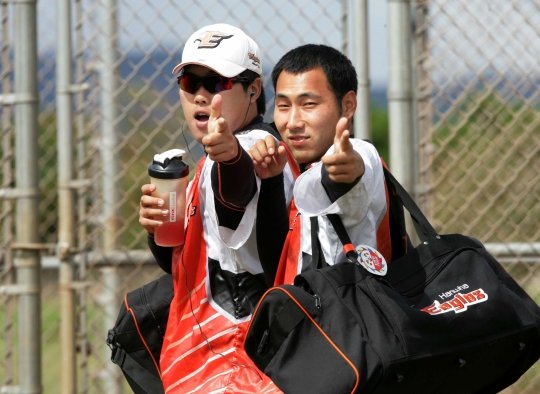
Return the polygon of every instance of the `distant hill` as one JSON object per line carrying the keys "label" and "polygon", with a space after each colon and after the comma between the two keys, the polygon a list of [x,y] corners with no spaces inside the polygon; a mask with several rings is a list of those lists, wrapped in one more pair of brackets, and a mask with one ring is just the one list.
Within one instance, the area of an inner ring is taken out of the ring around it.
{"label": "distant hill", "polygon": [[[471,73],[453,77],[452,81],[445,81],[444,86],[440,86],[433,99],[433,104],[437,112],[444,113],[457,101],[462,100],[464,94],[469,95],[471,91],[490,91],[503,97],[509,102],[514,100],[539,101],[536,97],[540,83],[540,75],[508,72],[504,75],[489,67],[479,75]],[[170,72],[176,64],[176,59],[172,58],[170,54],[163,50],[157,50],[152,52],[133,51],[123,55],[122,60],[119,66],[119,72],[123,80],[130,79],[144,81],[158,91],[167,92],[167,100],[177,101],[177,88],[171,88],[174,78]],[[49,52],[41,55],[39,60],[40,78],[39,92],[42,103],[47,103],[55,100],[55,68],[48,65],[54,64],[55,52]],[[386,86],[377,85],[371,87],[371,106],[386,110],[388,101]],[[270,79],[266,78],[265,89],[268,101],[272,99],[273,91]],[[266,68],[265,75],[269,74],[270,70]],[[433,89],[437,88],[435,81]],[[438,78],[434,76],[434,81]]]}
{"label": "distant hill", "polygon": [[371,105],[382,109],[387,109],[388,100],[387,99],[387,90],[386,86],[372,86],[370,92]]}
{"label": "distant hill", "polygon": [[[120,71],[121,75],[126,76],[133,72],[134,65],[137,69],[137,74],[144,79],[152,78],[158,72],[163,74],[163,78],[167,79],[172,77],[170,73],[178,61],[170,59],[170,55],[163,51],[157,51],[150,54],[133,52],[128,55],[120,65]],[[371,88],[371,95],[372,105],[382,108],[386,108],[387,104],[387,94],[385,86],[379,86]],[[267,77],[265,83],[265,91],[267,95],[267,99],[271,99],[274,93],[270,78]],[[263,73],[269,77],[271,70],[266,68]]]}
{"label": "distant hill", "polygon": [[[177,62],[171,58],[170,54],[162,50],[158,50],[150,53],[145,53],[133,51],[122,55],[123,57],[119,67],[119,72],[123,80],[130,79],[137,80],[150,81],[151,86],[157,90],[163,91],[167,92],[167,99],[173,101],[177,99],[177,94],[176,89],[170,89],[170,84],[173,79],[171,71]],[[51,85],[54,86],[56,76],[54,68],[49,68],[49,71],[40,75],[39,88],[41,103],[55,102],[55,89],[51,89]],[[372,105],[383,109],[387,107],[387,96],[386,87],[382,86],[377,86],[371,88],[371,99]],[[39,60],[40,66],[51,63],[50,59],[55,57],[55,52],[49,52],[41,55]],[[273,96],[273,89],[270,79],[266,77],[265,89],[269,101]],[[270,70],[265,68],[265,75],[269,75]]]}

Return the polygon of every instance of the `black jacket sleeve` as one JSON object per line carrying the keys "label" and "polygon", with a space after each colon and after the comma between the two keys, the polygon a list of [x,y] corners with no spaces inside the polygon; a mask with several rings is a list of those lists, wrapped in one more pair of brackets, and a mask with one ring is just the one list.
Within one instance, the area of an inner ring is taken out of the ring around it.
{"label": "black jacket sleeve", "polygon": [[212,188],[214,193],[215,203],[219,225],[232,229],[236,229],[241,220],[246,207],[255,194],[257,189],[256,180],[252,161],[248,153],[238,144],[239,151],[237,157],[230,161],[226,162],[217,162],[213,164],[211,175]]}
{"label": "black jacket sleeve", "polygon": [[330,179],[328,174],[324,165],[321,168],[321,182],[329,198],[332,203],[345,194],[355,186],[359,181],[361,177],[358,177],[354,182],[350,183],[341,183],[335,182]]}
{"label": "black jacket sleeve", "polygon": [[261,188],[257,208],[256,230],[258,251],[260,260],[268,286],[272,286],[274,281],[283,246],[288,230],[288,212],[285,197],[283,179],[283,173],[275,177],[266,179],[261,181]]}
{"label": "black jacket sleeve", "polygon": [[151,252],[156,260],[157,264],[166,272],[170,274],[172,273],[172,261],[173,247],[167,247],[156,245],[153,234],[148,234],[148,245]]}

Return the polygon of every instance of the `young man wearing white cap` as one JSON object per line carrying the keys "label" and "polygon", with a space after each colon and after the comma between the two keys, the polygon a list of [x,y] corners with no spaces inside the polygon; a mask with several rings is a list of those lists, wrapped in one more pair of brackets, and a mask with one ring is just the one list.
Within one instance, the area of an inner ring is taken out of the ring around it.
{"label": "young man wearing white cap", "polygon": [[[260,181],[255,175],[252,162],[246,151],[258,140],[269,136],[270,127],[261,124],[265,107],[261,61],[257,44],[240,29],[226,24],[216,24],[201,28],[189,37],[183,50],[182,61],[172,70],[178,79],[180,98],[186,122],[193,137],[204,146],[207,156],[199,165],[187,193],[185,243],[183,247],[169,248],[156,247],[151,236],[165,210],[159,208],[163,202],[151,195],[155,189],[153,185],[143,185],[139,221],[149,233],[149,245],[163,269],[173,271],[174,294],[160,360],[161,376],[166,393],[185,392],[280,392],[270,380],[258,371],[246,354],[242,346],[251,314],[258,300],[267,287],[261,262],[276,265],[287,228],[287,215],[283,199],[284,177],[280,175]],[[263,236],[276,244],[274,256],[259,256],[257,244]],[[276,221],[262,230],[255,220],[266,214],[275,215]],[[258,202],[265,198],[265,212],[257,212]],[[293,183],[286,173],[286,183]]]}

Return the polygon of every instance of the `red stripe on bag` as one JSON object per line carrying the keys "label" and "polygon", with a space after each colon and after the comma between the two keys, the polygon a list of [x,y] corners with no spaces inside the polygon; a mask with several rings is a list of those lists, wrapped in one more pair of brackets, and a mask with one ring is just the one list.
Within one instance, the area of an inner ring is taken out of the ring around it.
{"label": "red stripe on bag", "polygon": [[318,330],[323,336],[327,341],[346,362],[348,364],[349,364],[355,376],[355,384],[351,390],[351,394],[356,392],[360,382],[360,374],[358,370],[350,359],[341,350],[324,331],[319,325],[312,317],[309,313],[295,297],[288,291],[281,287],[273,288],[284,292],[292,300]]}
{"label": "red stripe on bag", "polygon": [[149,347],[149,346],[146,341],[145,338],[140,329],[137,320],[137,318],[131,307],[129,305],[127,299],[127,295],[126,293],[124,300],[125,305],[126,309],[130,314],[132,317],[138,334],[144,346],[152,360],[155,367],[157,371],[159,376],[161,376],[160,368],[159,367],[157,362],[154,357],[152,352]]}

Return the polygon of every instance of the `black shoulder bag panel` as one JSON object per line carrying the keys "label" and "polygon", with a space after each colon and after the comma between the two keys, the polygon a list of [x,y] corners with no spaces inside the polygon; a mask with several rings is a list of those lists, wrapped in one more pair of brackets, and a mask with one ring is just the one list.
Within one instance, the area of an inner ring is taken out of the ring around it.
{"label": "black shoulder bag panel", "polygon": [[133,392],[137,394],[149,393],[156,394],[164,392],[160,376],[159,359],[169,313],[169,306],[173,296],[172,275],[166,274],[153,281],[126,294],[122,304],[114,327],[108,331],[107,343],[111,350],[111,360],[120,367]]}
{"label": "black shoulder bag panel", "polygon": [[[411,215],[421,243],[408,251],[406,255],[391,262],[386,276],[373,275],[356,263],[356,258],[319,269],[312,269],[297,276],[294,285],[285,285],[269,289],[259,303],[252,319],[245,343],[246,350],[257,366],[265,373],[287,394],[304,393],[341,393],[436,394],[497,393],[513,383],[538,360],[540,353],[540,308],[477,240],[460,234],[438,235],[412,199],[388,171],[388,177],[403,205]],[[349,242],[347,232],[334,224],[342,243]]]}

